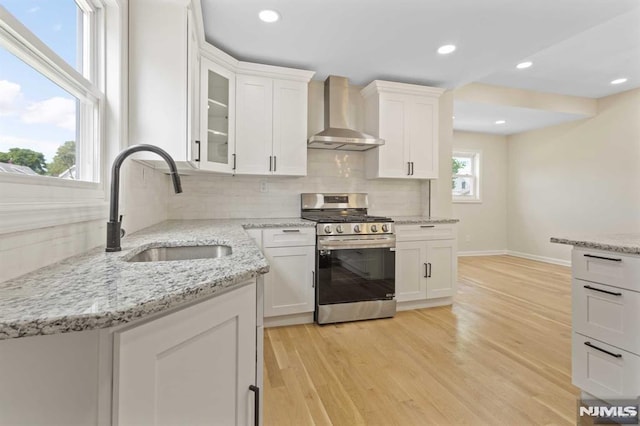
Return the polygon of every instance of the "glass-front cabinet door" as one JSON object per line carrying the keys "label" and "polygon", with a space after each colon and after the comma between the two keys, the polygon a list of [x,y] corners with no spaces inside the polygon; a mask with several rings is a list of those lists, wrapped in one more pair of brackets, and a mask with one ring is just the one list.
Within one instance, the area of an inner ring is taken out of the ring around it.
{"label": "glass-front cabinet door", "polygon": [[202,58],[201,85],[201,137],[200,144],[196,148],[195,157],[200,169],[232,173],[234,166],[233,156],[235,151],[235,139],[234,135],[235,125],[235,77],[233,73],[205,58]]}

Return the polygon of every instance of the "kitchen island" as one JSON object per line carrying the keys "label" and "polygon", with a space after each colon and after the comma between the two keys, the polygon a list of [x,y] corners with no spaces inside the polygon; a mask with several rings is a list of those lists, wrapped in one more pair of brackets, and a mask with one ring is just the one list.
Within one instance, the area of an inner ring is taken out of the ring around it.
{"label": "kitchen island", "polygon": [[640,396],[640,234],[611,234],[573,237],[553,237],[550,242],[574,246],[572,256],[572,383],[581,389],[583,398],[608,401],[635,400]]}
{"label": "kitchen island", "polygon": [[[292,226],[313,227],[314,223],[295,218],[275,219],[168,221],[123,238],[122,252],[108,253],[101,247],[0,284],[0,397],[0,424],[145,424],[160,411],[161,418],[195,422],[204,415],[227,424],[245,424],[257,414],[254,404],[259,398],[254,392],[262,383],[256,362],[261,363],[262,303],[257,277],[270,271],[268,263],[245,229]],[[162,262],[128,262],[135,256],[150,247],[225,245],[231,248],[231,254],[219,258]],[[181,389],[185,376],[193,387]]]}

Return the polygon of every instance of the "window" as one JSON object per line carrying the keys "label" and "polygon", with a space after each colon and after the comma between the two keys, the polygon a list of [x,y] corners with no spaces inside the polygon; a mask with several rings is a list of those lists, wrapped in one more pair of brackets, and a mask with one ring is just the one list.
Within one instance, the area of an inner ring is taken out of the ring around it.
{"label": "window", "polygon": [[[0,163],[21,167],[3,167],[1,175],[14,173],[23,176],[37,175],[69,180],[99,182],[101,177],[100,156],[101,151],[100,110],[104,98],[98,73],[103,61],[100,53],[101,27],[101,4],[88,0],[58,0],[54,2],[33,0],[3,0],[0,12]],[[25,173],[23,166],[36,173]]]}
{"label": "window", "polygon": [[478,151],[466,151],[464,152],[454,152],[452,162],[452,193],[454,202],[480,202],[480,156],[482,154]]}

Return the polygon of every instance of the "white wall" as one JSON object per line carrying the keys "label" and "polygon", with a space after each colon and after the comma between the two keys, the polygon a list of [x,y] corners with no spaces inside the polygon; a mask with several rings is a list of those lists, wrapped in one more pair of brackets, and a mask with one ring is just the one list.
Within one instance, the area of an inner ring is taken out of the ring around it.
{"label": "white wall", "polygon": [[[10,279],[81,253],[98,246],[105,244],[108,213],[106,210],[103,220],[88,221],[65,225],[42,228],[24,232],[16,232],[2,235],[0,239],[0,282]],[[170,181],[168,176],[128,159],[122,167],[121,186],[121,212],[124,216],[123,227],[130,233],[167,219],[167,206]]]}
{"label": "white wall", "polygon": [[598,115],[592,118],[508,137],[508,247],[510,251],[551,259],[570,260],[570,247],[549,243],[549,237],[582,234],[625,233],[640,231],[640,88],[598,100]]}
{"label": "white wall", "polygon": [[500,135],[496,135],[455,131],[453,135],[453,150],[479,150],[481,154],[480,170],[481,174],[481,203],[453,203],[453,218],[461,219],[458,225],[458,249],[461,254],[494,254],[507,252],[507,137]]}

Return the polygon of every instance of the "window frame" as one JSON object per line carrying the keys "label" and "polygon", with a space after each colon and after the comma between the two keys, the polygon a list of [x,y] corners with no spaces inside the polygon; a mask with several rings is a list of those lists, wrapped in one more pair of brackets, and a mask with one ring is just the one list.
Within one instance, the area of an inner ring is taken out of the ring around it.
{"label": "window frame", "polygon": [[481,162],[482,162],[482,150],[464,149],[458,150],[454,149],[452,155],[452,159],[457,157],[470,158],[472,162],[472,174],[452,174],[452,180],[458,177],[471,178],[474,186],[474,195],[463,195],[463,196],[454,194],[452,188],[452,202],[457,203],[482,203],[481,193],[482,178],[481,174],[482,168]]}
{"label": "window frame", "polygon": [[[0,234],[33,230],[45,227],[104,219],[108,205],[106,201],[106,154],[120,148],[123,134],[122,125],[126,111],[123,101],[127,93],[121,88],[113,89],[116,85],[122,86],[123,76],[106,76],[106,69],[115,69],[124,72],[126,64],[126,39],[126,11],[121,0],[76,0],[79,10],[84,16],[82,22],[82,74],[58,55],[8,11],[0,5],[0,44],[8,51],[78,99],[78,139],[94,141],[90,144],[78,143],[77,165],[82,170],[81,161],[91,165],[91,181],[69,180],[46,176],[34,176],[0,173],[0,189],[4,195],[0,199]],[[109,92],[114,99],[110,102],[114,111],[108,118],[105,113],[107,98],[107,79],[112,87]],[[107,139],[106,128],[113,130]],[[107,46],[108,39],[111,47]]]}

